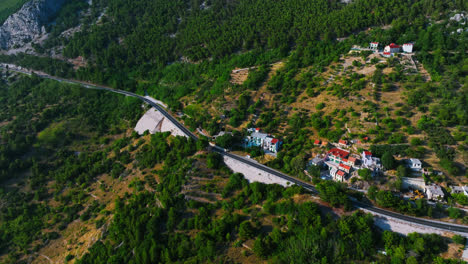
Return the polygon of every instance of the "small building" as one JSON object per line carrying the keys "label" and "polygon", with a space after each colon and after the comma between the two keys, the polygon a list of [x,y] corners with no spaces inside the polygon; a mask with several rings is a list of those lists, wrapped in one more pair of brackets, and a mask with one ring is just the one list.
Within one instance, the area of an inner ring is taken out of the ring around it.
{"label": "small building", "polygon": [[373,157],[371,152],[369,151],[363,151],[361,158],[362,167],[370,169],[373,173],[373,175],[374,175],[380,171],[381,171],[383,167],[379,158]]}
{"label": "small building", "polygon": [[339,181],[341,182],[345,181],[346,177],[347,174],[343,171],[342,170],[338,170],[335,175],[334,179],[335,181]]}
{"label": "small building", "polygon": [[451,186],[451,193],[453,194],[457,194],[461,193],[465,195],[466,196],[468,196],[468,186]]}
{"label": "small building", "polygon": [[372,153],[369,151],[363,151],[362,156],[362,160],[364,165],[365,164],[372,161]]}
{"label": "small building", "polygon": [[274,153],[278,152],[282,144],[282,141],[269,135],[270,134],[262,133],[261,134],[260,129],[257,128],[255,129],[248,129],[248,131],[252,133],[250,134],[252,135],[248,136],[244,139],[246,148],[247,147],[261,147],[264,149]]}
{"label": "small building", "polygon": [[263,146],[265,140],[268,135],[269,134],[257,132],[254,132],[250,134],[252,135],[246,137],[248,147],[259,146]]}
{"label": "small building", "polygon": [[282,141],[278,140],[280,139],[269,137],[268,136],[265,140],[265,143],[264,148],[269,150],[270,151],[274,153],[276,153],[279,151]]}
{"label": "small building", "polygon": [[392,43],[384,47],[384,54],[385,52],[389,53],[387,52],[394,54],[392,53],[396,53],[400,52],[400,48],[401,48],[400,46],[394,43]]}
{"label": "small building", "polygon": [[330,175],[334,181],[345,181],[347,173],[341,170],[337,168],[339,167],[334,166],[330,166]]}
{"label": "small building", "polygon": [[426,186],[426,190],[425,191],[427,196],[429,200],[433,200],[442,201],[444,198],[444,193],[441,187],[438,185],[433,184],[433,185]]}
{"label": "small building", "polygon": [[318,155],[312,159],[308,162],[308,166],[322,166],[324,165],[324,161],[322,157],[319,156],[321,155]]}
{"label": "small building", "polygon": [[317,139],[317,140],[314,141],[314,145],[316,146],[320,146],[321,142],[321,141]]}
{"label": "small building", "polygon": [[343,164],[354,167],[356,166],[357,162],[358,159],[356,157],[350,156],[347,160],[343,160]]}
{"label": "small building", "polygon": [[406,43],[402,45],[402,48],[403,52],[408,53],[412,53],[413,49],[413,43]]}
{"label": "small building", "polygon": [[422,164],[420,160],[419,159],[409,158],[411,159],[407,160],[407,164],[410,169],[414,171],[421,171],[422,167]]}
{"label": "small building", "polygon": [[324,141],[321,143],[321,147],[327,147],[328,146],[328,142]]}
{"label": "small building", "polygon": [[346,172],[346,173],[350,173],[351,167],[342,163],[339,164],[339,169]]}
{"label": "small building", "polygon": [[329,169],[330,170],[329,173],[332,178],[335,179],[336,174],[338,170],[338,168],[334,166],[330,166]]}
{"label": "small building", "polygon": [[344,140],[340,139],[338,143],[340,146],[345,147],[349,144],[348,143],[347,140]]}
{"label": "small building", "polygon": [[370,47],[371,50],[378,50],[379,42],[371,42],[369,47]]}
{"label": "small building", "polygon": [[338,148],[332,148],[332,149],[328,151],[328,159],[333,162],[337,164],[339,164],[343,162],[343,159],[347,159],[349,155],[349,152]]}

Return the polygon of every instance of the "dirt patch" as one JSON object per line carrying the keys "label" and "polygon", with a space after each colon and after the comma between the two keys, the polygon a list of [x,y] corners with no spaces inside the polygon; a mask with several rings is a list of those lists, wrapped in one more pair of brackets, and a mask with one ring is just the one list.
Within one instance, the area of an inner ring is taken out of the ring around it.
{"label": "dirt patch", "polygon": [[250,68],[246,68],[240,69],[241,68],[236,68],[231,72],[230,77],[231,75],[231,81],[229,81],[233,84],[236,84],[241,85],[247,80]]}
{"label": "dirt patch", "polygon": [[85,223],[78,219],[68,225],[66,229],[62,232],[62,236],[55,240],[50,241],[48,245],[41,249],[35,259],[31,263],[35,264],[44,263],[65,263],[66,256],[70,254],[78,258],[82,256],[88,249],[91,246],[100,239],[105,228],[106,224],[98,230],[92,222]]}
{"label": "dirt patch", "polygon": [[80,68],[88,66],[87,65],[87,61],[82,56],[78,56],[77,58],[72,59],[68,59],[68,63],[69,61],[72,65],[73,63],[73,68],[76,70]]}
{"label": "dirt patch", "polygon": [[445,259],[451,258],[454,259],[460,259],[462,258],[462,254],[464,249],[464,245],[460,245],[455,243],[449,243],[448,246],[448,250],[445,252],[441,254],[441,257]]}

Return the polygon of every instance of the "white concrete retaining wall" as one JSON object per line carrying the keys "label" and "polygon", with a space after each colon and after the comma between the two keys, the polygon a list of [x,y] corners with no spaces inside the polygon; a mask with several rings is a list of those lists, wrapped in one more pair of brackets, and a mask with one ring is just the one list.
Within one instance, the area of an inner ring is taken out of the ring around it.
{"label": "white concrete retaining wall", "polygon": [[279,177],[263,171],[234,159],[226,156],[224,156],[224,161],[227,166],[232,170],[237,173],[242,173],[246,179],[250,182],[261,182],[267,184],[279,184],[285,187],[293,185],[294,184],[284,179]]}
{"label": "white concrete retaining wall", "polygon": [[[468,237],[467,233],[451,231],[441,229],[433,227],[426,226],[402,220],[392,217],[373,212],[362,208],[359,209],[367,213],[370,213],[375,216],[374,218],[374,224],[383,230],[387,230],[399,233],[405,235],[415,232],[429,234],[433,233],[445,236],[449,236],[451,234],[459,234],[463,236]],[[437,222],[436,220],[432,222]]]}
{"label": "white concrete retaining wall", "polygon": [[187,136],[177,127],[170,121],[166,118],[165,118],[163,114],[155,109],[156,108],[151,108],[143,115],[137,123],[134,130],[141,135],[147,130],[152,134],[159,132],[170,132],[174,136]]}

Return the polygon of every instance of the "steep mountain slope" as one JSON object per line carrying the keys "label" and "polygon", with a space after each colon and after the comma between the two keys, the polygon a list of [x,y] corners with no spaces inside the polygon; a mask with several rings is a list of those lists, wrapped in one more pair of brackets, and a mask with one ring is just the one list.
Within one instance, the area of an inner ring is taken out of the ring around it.
{"label": "steep mountain slope", "polygon": [[44,33],[45,33],[44,25],[48,22],[50,18],[54,16],[66,0],[32,0],[23,5],[23,6],[19,11],[9,17],[0,28],[0,48],[6,49],[23,45],[28,42]]}

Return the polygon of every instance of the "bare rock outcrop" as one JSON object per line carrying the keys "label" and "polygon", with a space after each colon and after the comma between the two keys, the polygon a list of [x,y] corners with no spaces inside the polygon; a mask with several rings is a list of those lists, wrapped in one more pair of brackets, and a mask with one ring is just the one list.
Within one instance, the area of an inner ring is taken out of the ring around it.
{"label": "bare rock outcrop", "polygon": [[42,35],[45,31],[44,25],[46,25],[60,9],[66,0],[31,0],[23,5],[23,7],[17,12],[8,17],[4,23],[0,28],[0,49],[7,49],[15,47],[19,47]]}

